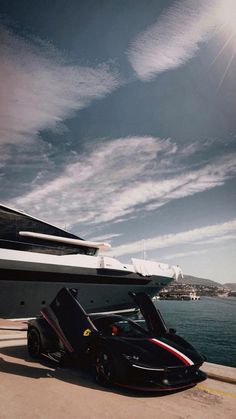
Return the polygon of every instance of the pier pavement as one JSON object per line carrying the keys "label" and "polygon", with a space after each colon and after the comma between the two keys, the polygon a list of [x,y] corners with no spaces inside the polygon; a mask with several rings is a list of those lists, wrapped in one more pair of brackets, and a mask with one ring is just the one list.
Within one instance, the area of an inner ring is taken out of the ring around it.
{"label": "pier pavement", "polygon": [[93,378],[88,372],[74,368],[67,369],[59,368],[46,359],[39,362],[33,362],[28,355],[26,345],[26,330],[6,330],[0,329],[0,419],[7,419],[75,419],[121,419],[128,418],[141,419],[149,417],[167,419],[207,419],[235,419],[236,405],[236,369],[205,363],[204,370],[212,377],[190,389],[165,395],[135,392],[116,387],[109,389],[102,388],[95,383]]}

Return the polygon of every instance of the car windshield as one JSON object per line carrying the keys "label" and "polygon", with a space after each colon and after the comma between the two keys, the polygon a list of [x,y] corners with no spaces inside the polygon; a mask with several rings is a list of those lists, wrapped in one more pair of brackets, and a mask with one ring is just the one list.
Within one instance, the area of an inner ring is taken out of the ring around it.
{"label": "car windshield", "polygon": [[108,325],[108,322],[104,321],[106,319],[98,319],[94,322],[96,326],[104,335],[108,336],[129,337],[138,337],[147,336],[147,331],[141,326],[135,322],[127,319],[122,319],[122,318],[115,321],[112,318]]}

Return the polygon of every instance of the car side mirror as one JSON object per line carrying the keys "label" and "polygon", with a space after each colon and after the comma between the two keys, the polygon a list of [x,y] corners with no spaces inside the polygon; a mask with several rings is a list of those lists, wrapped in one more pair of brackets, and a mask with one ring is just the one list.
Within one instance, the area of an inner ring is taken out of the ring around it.
{"label": "car side mirror", "polygon": [[176,334],[176,329],[172,328],[170,328],[169,331],[170,334]]}

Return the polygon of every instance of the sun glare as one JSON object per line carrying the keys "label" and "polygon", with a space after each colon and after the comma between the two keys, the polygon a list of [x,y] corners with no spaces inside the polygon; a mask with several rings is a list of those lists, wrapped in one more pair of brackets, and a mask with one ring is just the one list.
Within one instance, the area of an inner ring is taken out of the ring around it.
{"label": "sun glare", "polygon": [[236,33],[236,0],[225,0],[227,1],[223,1],[219,9],[219,16],[222,22],[223,28],[228,32],[232,33]]}
{"label": "sun glare", "polygon": [[221,0],[219,4],[216,12],[219,19],[220,25],[219,32],[224,38],[224,43],[217,54],[212,63],[213,65],[226,49],[231,51],[230,57],[226,63],[225,62],[226,66],[224,70],[221,78],[218,85],[218,90],[219,90],[226,77],[231,65],[233,62],[236,55],[236,0]]}

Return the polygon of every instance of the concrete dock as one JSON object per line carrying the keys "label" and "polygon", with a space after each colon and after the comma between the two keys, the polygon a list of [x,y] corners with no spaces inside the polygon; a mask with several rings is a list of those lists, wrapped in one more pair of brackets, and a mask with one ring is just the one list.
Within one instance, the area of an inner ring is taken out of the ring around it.
{"label": "concrete dock", "polygon": [[115,387],[110,389],[105,389],[97,385],[89,372],[74,368],[63,369],[58,367],[47,359],[36,362],[29,358],[26,346],[26,333],[24,325],[9,330],[1,328],[0,333],[0,419],[56,419],[64,418],[97,419],[119,419],[130,418],[141,419],[149,417],[166,419],[187,418],[201,419],[208,418],[216,418],[232,419],[236,417],[236,369],[206,363],[203,369],[209,373],[209,378],[201,384],[186,390],[164,395],[156,393],[150,394],[134,392]]}

